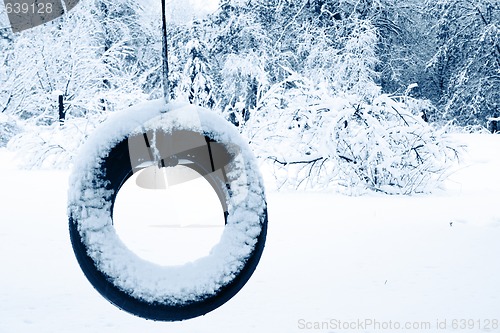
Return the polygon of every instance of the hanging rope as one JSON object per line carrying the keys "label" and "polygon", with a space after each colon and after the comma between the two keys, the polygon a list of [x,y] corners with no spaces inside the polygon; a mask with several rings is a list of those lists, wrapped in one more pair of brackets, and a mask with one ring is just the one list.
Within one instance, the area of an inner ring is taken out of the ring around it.
{"label": "hanging rope", "polygon": [[163,73],[163,91],[165,102],[168,103],[169,101],[169,79],[168,74],[169,70],[168,59],[167,31],[166,24],[166,0],[162,0],[162,36],[162,59],[163,65],[162,63]]}

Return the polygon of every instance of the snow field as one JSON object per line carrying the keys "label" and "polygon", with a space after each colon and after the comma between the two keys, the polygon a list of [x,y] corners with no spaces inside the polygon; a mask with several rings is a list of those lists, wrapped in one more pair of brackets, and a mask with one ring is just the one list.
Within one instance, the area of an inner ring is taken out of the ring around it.
{"label": "snow field", "polygon": [[[430,332],[436,331],[436,320],[447,320],[447,329],[438,332],[452,332],[452,319],[492,320],[500,318],[500,262],[497,257],[500,250],[500,214],[497,207],[500,196],[500,176],[496,174],[500,167],[500,136],[460,135],[460,139],[469,145],[469,155],[446,184],[447,189],[433,195],[406,197],[375,195],[349,197],[327,193],[267,193],[269,212],[269,227],[267,243],[260,265],[246,286],[231,301],[203,317],[179,323],[158,323],[136,318],[117,309],[102,298],[87,281],[74,258],[67,230],[66,201],[68,172],[24,171],[16,167],[11,153],[0,150],[1,173],[0,180],[1,223],[0,234],[0,333],[51,332],[219,332],[347,332],[333,327],[317,330],[302,329],[300,324],[335,320],[348,321],[372,319],[382,322],[428,322],[432,324]],[[354,332],[377,332],[373,328],[367,327]],[[468,332],[482,332],[477,323]]]}

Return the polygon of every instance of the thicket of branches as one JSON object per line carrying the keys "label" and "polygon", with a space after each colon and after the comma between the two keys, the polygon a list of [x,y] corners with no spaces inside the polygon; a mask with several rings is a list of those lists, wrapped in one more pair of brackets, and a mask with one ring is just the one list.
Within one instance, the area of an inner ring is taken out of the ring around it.
{"label": "thicket of branches", "polygon": [[[305,188],[331,187],[351,189],[368,189],[390,193],[426,192],[440,182],[459,151],[438,128],[450,120],[460,125],[488,125],[488,119],[497,117],[500,86],[499,4],[493,0],[473,2],[465,0],[412,1],[380,0],[222,0],[218,11],[204,19],[188,23],[172,23],[169,27],[171,97],[213,109],[234,124],[250,140],[257,155],[274,169],[278,185]],[[67,16],[55,22],[14,36],[3,32],[0,39],[2,69],[0,73],[0,111],[29,129],[11,140],[10,147],[26,151],[27,164],[46,164],[64,167],[70,162],[76,148],[108,113],[161,95],[161,41],[158,9],[128,0],[95,0],[82,3]],[[62,92],[65,100],[66,122],[61,128],[58,123],[57,101],[54,96]],[[42,146],[34,159],[28,147]],[[10,128],[11,132],[20,132],[21,126]],[[76,144],[66,142],[70,136]]]}

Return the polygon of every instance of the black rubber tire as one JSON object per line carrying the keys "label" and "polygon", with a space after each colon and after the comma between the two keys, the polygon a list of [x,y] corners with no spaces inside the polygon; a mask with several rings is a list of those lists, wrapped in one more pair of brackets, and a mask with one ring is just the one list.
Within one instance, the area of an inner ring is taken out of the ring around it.
{"label": "black rubber tire", "polygon": [[[258,264],[264,248],[267,230],[267,207],[264,207],[263,212],[260,217],[261,229],[252,252],[241,269],[230,282],[219,289],[216,294],[205,297],[200,297],[199,300],[180,305],[171,305],[158,302],[150,303],[135,297],[116,286],[106,274],[100,271],[98,266],[88,254],[87,248],[78,229],[79,221],[70,214],[69,219],[69,229],[71,241],[78,262],[86,277],[97,291],[110,302],[119,308],[134,315],[152,320],[165,321],[180,321],[204,315],[224,304],[240,291],[252,275]],[[95,172],[96,184],[107,182],[107,189],[113,191],[112,199],[112,206],[121,187],[134,172],[130,158],[128,139],[127,137],[113,147],[100,163],[99,172]],[[219,180],[206,178],[222,200],[221,192],[229,193],[232,191],[223,191],[222,186],[231,186],[231,184],[225,184]],[[192,163],[191,168],[201,173],[208,166],[190,156]],[[207,134],[203,133],[209,142],[214,142]],[[227,219],[227,211],[224,215]]]}

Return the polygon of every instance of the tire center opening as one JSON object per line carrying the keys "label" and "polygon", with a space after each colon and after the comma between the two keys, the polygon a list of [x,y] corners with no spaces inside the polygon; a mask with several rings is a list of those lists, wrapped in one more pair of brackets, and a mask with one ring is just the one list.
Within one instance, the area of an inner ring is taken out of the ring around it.
{"label": "tire center opening", "polygon": [[[149,167],[135,174],[124,183],[116,197],[113,213],[113,221],[116,232],[125,245],[133,252],[143,259],[164,266],[182,265],[208,255],[213,247],[220,241],[225,225],[223,210],[217,194],[206,179],[188,167],[178,165],[170,169],[186,173],[195,173],[191,180],[172,186],[168,186],[166,168]],[[156,189],[145,188],[139,185],[137,180],[141,173],[148,173],[148,177],[154,176],[149,182],[158,183]]]}

